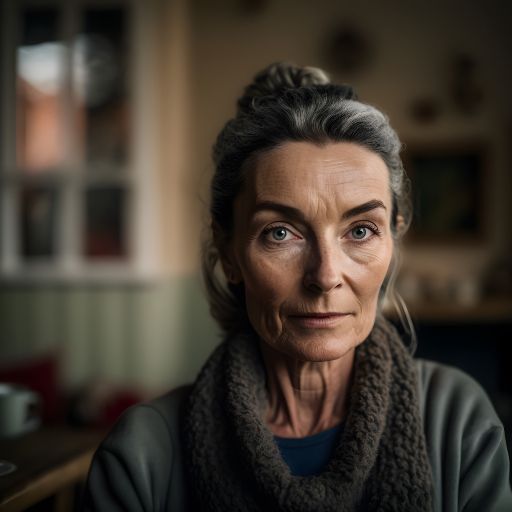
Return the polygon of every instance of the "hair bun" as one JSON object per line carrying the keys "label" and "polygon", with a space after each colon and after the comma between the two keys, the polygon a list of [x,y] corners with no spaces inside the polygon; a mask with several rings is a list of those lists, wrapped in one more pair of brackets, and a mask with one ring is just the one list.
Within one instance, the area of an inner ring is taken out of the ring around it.
{"label": "hair bun", "polygon": [[301,67],[288,62],[279,62],[272,64],[255,75],[253,82],[246,87],[243,95],[238,101],[238,112],[251,111],[259,99],[279,96],[285,92],[293,89],[306,88],[310,87],[320,92],[332,94],[347,100],[357,100],[357,96],[354,90],[350,85],[344,84],[340,85],[332,84],[326,72],[319,68],[306,66],[307,67]]}
{"label": "hair bun", "polygon": [[325,85],[330,83],[329,77],[323,70],[313,67],[302,67],[286,62],[279,62],[272,64],[255,75],[253,82],[245,88],[244,94],[238,101],[238,106],[239,110],[245,110],[251,107],[254,99],[269,96],[277,95],[286,90],[317,85]]}

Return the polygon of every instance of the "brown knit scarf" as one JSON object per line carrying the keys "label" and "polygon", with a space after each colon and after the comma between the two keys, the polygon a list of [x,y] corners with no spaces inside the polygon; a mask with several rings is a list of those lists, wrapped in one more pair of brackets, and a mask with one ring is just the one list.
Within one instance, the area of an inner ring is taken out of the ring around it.
{"label": "brown knit scarf", "polygon": [[283,511],[296,512],[331,511],[396,511],[419,512],[432,510],[432,480],[418,404],[416,376],[413,361],[393,327],[382,318],[378,318],[368,339],[356,349],[354,382],[351,391],[349,412],[335,453],[321,475],[305,477],[292,476],[288,467],[281,457],[273,436],[263,421],[267,403],[264,368],[256,338],[250,335],[232,337],[219,346],[203,368],[190,395],[183,427],[191,493],[195,501],[193,510],[224,511]]}

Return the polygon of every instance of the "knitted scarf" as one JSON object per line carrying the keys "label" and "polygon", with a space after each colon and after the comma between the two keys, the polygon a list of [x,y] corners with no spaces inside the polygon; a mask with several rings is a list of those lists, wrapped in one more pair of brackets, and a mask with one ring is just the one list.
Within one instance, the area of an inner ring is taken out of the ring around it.
{"label": "knitted scarf", "polygon": [[188,401],[183,426],[185,452],[191,493],[195,499],[194,510],[223,511],[283,511],[296,512],[331,511],[396,511],[419,512],[432,510],[432,480],[418,404],[416,374],[413,361],[394,328],[384,318],[378,318],[369,337],[356,349],[354,378],[350,393],[350,405],[343,430],[332,458],[321,474],[307,477],[293,476],[280,454],[271,432],[264,423],[267,401],[264,366],[255,335],[238,335],[224,342],[216,349],[199,374]]}

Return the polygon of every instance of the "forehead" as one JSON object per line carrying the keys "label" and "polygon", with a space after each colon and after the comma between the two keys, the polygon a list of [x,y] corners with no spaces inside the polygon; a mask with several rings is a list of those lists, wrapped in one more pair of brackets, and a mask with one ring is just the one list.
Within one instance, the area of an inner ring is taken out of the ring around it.
{"label": "forehead", "polygon": [[259,156],[252,170],[247,177],[244,195],[252,197],[254,201],[263,200],[280,200],[291,201],[296,204],[306,204],[314,195],[327,199],[335,199],[352,204],[361,203],[369,199],[380,199],[386,204],[390,203],[389,174],[386,164],[378,154],[358,144],[349,142],[329,143],[322,146],[305,142],[288,142]]}

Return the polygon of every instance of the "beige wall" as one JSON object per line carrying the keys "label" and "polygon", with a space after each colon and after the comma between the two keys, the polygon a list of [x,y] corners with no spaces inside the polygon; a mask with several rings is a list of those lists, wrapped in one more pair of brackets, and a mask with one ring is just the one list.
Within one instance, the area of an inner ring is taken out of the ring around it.
{"label": "beige wall", "polygon": [[189,2],[182,0],[171,1],[157,0],[154,23],[155,47],[158,57],[156,73],[158,82],[157,135],[160,146],[160,180],[158,188],[160,202],[162,206],[161,221],[162,258],[165,273],[174,276],[195,274],[197,268],[198,250],[199,207],[195,189],[195,171],[192,159],[195,149],[193,145],[193,114],[191,109],[192,95],[191,84],[193,80],[191,68],[192,64],[191,46],[192,38]]}

